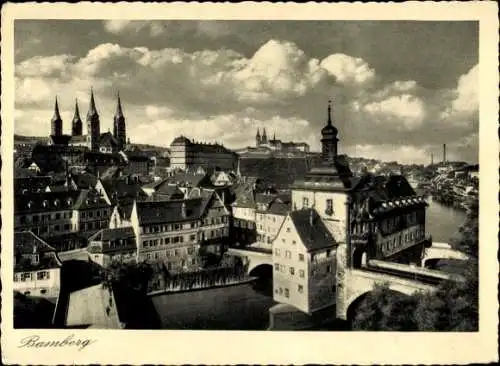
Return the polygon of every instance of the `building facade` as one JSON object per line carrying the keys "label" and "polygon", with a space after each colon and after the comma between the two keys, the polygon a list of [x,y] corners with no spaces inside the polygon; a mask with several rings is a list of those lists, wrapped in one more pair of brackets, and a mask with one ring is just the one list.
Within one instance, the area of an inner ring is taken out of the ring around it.
{"label": "building facade", "polygon": [[190,170],[194,170],[200,167],[207,169],[211,168],[212,169],[218,168],[227,171],[235,169],[237,164],[237,155],[220,144],[212,144],[196,143],[183,136],[181,136],[174,139],[170,146],[171,152],[170,160],[172,168],[185,171]]}
{"label": "building facade", "polygon": [[93,235],[89,239],[89,244],[87,248],[88,253],[91,260],[103,267],[108,267],[111,263],[116,262],[120,263],[133,261],[137,260],[137,248],[135,235],[133,230],[130,226],[125,228],[103,229]]}
{"label": "building facade", "polygon": [[29,296],[46,298],[55,301],[59,295],[61,283],[61,277],[60,275],[62,264],[56,254],[56,250],[40,238],[29,231],[23,232],[14,232],[14,278],[13,289],[25,295]]}

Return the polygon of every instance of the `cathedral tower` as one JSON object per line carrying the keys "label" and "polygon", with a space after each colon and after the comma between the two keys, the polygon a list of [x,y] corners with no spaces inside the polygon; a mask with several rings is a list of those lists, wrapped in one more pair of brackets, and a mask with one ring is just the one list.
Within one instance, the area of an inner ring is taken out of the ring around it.
{"label": "cathedral tower", "polygon": [[76,99],[75,101],[75,109],[74,116],[72,122],[72,136],[81,136],[83,132],[83,125],[82,121],[80,117],[78,103]]}
{"label": "cathedral tower", "polygon": [[63,125],[62,124],[62,120],[60,116],[57,97],[56,97],[55,101],[55,105],[54,114],[51,120],[51,135],[54,136],[61,136],[62,134]]}
{"label": "cathedral tower", "polygon": [[264,127],[263,131],[261,143],[263,144],[267,144],[268,142],[267,137],[266,130]]}
{"label": "cathedral tower", "polygon": [[334,161],[337,156],[337,150],[338,140],[337,136],[338,132],[337,128],[332,124],[331,111],[331,100],[328,103],[328,111],[327,124],[321,131],[322,137],[321,141],[322,145],[322,159],[326,161]]}
{"label": "cathedral tower", "polygon": [[126,144],[126,129],[125,118],[124,118],[119,94],[117,94],[117,105],[114,117],[113,130],[113,135],[118,143],[118,148],[122,151]]}
{"label": "cathedral tower", "polygon": [[99,149],[100,129],[100,125],[99,116],[97,112],[94,99],[93,91],[91,88],[91,96],[89,109],[87,115],[87,140],[89,148],[93,151],[97,151]]}
{"label": "cathedral tower", "polygon": [[257,148],[259,145],[260,147],[261,141],[260,131],[259,128],[258,128],[256,136],[256,144]]}

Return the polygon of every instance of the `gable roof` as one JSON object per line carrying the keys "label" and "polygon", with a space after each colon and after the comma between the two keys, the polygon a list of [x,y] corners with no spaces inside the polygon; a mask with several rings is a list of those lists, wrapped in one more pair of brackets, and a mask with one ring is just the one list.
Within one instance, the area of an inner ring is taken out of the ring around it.
{"label": "gable roof", "polygon": [[308,252],[336,246],[337,242],[328,229],[315,209],[303,209],[290,212],[290,217],[303,244],[306,248]]}
{"label": "gable roof", "polygon": [[[136,202],[137,214],[139,222],[142,225],[189,221],[196,220],[200,218],[202,211],[202,198],[190,198],[192,199],[180,200],[175,200],[156,202]],[[183,215],[183,204],[185,208],[185,215]]]}

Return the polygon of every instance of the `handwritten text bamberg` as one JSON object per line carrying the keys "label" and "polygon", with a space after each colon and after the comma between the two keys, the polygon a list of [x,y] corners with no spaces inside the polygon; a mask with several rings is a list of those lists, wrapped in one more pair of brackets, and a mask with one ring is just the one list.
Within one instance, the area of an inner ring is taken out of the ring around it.
{"label": "handwritten text bamberg", "polygon": [[42,340],[40,336],[36,335],[29,336],[22,339],[20,343],[19,348],[46,348],[53,347],[51,348],[66,347],[76,347],[80,351],[91,344],[95,342],[95,340],[87,339],[81,339],[75,338],[73,333],[62,340]]}

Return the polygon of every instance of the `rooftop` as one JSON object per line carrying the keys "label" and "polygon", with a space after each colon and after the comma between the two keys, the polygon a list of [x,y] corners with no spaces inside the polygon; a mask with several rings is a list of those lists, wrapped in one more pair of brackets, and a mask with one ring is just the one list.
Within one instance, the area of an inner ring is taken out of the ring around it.
{"label": "rooftop", "polygon": [[303,209],[290,212],[290,217],[302,241],[308,252],[314,251],[335,246],[337,243],[335,239],[325,225],[318,214],[314,209]]}

